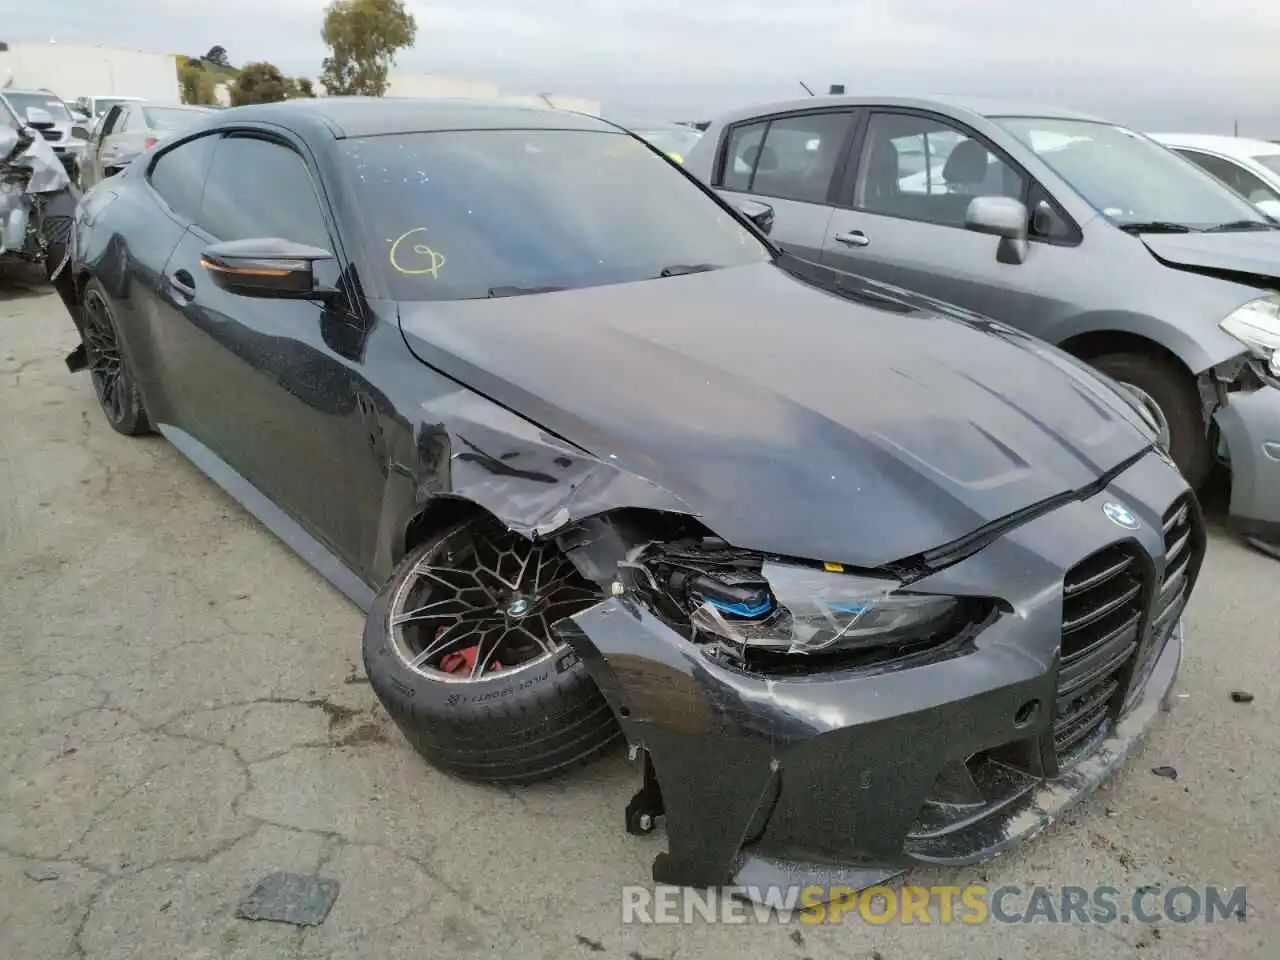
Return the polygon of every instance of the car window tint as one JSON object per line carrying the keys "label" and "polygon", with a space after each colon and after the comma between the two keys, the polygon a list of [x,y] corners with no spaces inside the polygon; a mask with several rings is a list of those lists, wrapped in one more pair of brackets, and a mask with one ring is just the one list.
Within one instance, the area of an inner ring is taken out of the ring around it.
{"label": "car window tint", "polygon": [[749,189],[754,194],[777,198],[819,203],[825,202],[852,115],[845,112],[802,115],[775,119],[769,124],[762,146],[755,156],[755,173]]}
{"label": "car window tint", "polygon": [[730,129],[721,180],[721,186],[727,190],[744,192],[749,191],[767,124],[767,120],[755,123],[740,125]]}
{"label": "car window tint", "polygon": [[161,154],[152,167],[148,178],[152,187],[175,213],[189,221],[195,221],[199,212],[201,195],[210,161],[218,140],[216,136],[205,136],[186,142]]}
{"label": "car window tint", "polygon": [[1188,149],[1181,149],[1177,151],[1243,196],[1255,203],[1280,199],[1280,195],[1257,176],[1234,162],[1215,156]]}
{"label": "car window tint", "polygon": [[422,301],[473,299],[643,281],[668,283],[662,274],[701,272],[770,262],[774,254],[741,221],[645,143],[624,133],[605,130],[515,130],[448,131],[348,138],[337,143],[347,188],[363,228],[370,272],[379,274],[393,299]]}
{"label": "car window tint", "polygon": [[874,113],[868,125],[859,160],[854,206],[870,212],[962,228],[969,203],[976,196],[1003,196],[1022,199],[1025,183],[1023,175],[988,149],[984,143],[960,129],[935,118],[906,114]]}
{"label": "car window tint", "polygon": [[256,238],[280,238],[325,249],[331,249],[331,242],[306,164],[296,152],[280,144],[252,137],[225,137],[219,142],[209,169],[197,224],[222,241]]}
{"label": "car window tint", "polygon": [[1030,212],[1029,235],[1032,239],[1072,243],[1077,242],[1081,239],[1078,227],[1053,203],[1048,193],[1042,185],[1035,183],[1031,189],[1028,200],[1028,205]]}
{"label": "car window tint", "polygon": [[118,109],[112,109],[107,113],[102,121],[102,135],[104,138],[116,131],[122,111]]}

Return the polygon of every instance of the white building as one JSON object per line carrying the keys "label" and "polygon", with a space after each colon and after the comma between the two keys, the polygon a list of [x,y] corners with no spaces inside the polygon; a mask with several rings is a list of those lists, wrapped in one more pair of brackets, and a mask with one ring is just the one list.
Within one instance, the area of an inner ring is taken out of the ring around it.
{"label": "white building", "polygon": [[403,71],[395,71],[388,77],[387,97],[438,97],[495,100],[545,108],[550,107],[600,115],[601,104],[596,101],[556,93],[524,94],[504,93],[498,85],[490,82]]}
{"label": "white building", "polygon": [[13,42],[0,44],[0,86],[50,90],[69,103],[82,96],[104,96],[113,94],[176,102],[180,98],[176,60],[173,55],[78,44]]}

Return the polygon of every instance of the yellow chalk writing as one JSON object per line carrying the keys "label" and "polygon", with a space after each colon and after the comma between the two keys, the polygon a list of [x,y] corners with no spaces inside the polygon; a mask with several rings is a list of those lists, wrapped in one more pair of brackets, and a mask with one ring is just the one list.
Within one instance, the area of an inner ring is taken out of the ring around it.
{"label": "yellow chalk writing", "polygon": [[423,243],[413,243],[411,249],[413,254],[423,258],[426,265],[421,267],[406,267],[399,262],[401,247],[409,238],[417,234],[425,234],[428,229],[424,227],[417,227],[402,234],[392,243],[389,253],[390,265],[398,272],[409,275],[429,275],[437,279],[440,271],[446,262],[446,258],[431,247]]}

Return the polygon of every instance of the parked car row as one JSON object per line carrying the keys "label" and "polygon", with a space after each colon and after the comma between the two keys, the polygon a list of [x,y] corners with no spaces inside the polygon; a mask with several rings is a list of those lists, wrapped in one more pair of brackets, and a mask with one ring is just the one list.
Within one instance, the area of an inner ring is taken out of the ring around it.
{"label": "parked car row", "polygon": [[685,160],[685,168],[731,201],[767,203],[773,238],[787,253],[855,280],[867,278],[927,296],[1020,329],[1061,348],[1136,392],[1157,409],[1171,436],[1171,455],[1193,487],[1201,486],[1215,462],[1229,463],[1232,473],[1231,521],[1264,548],[1280,526],[1280,226],[1258,208],[1195,165],[1142,134],[1091,116],[1014,104],[846,96],[807,99],[742,110],[713,123]]}
{"label": "parked car row", "polygon": [[[362,654],[371,687],[410,742],[430,762],[461,777],[513,785],[557,775],[599,756],[624,737],[643,761],[642,786],[625,812],[628,831],[643,834],[665,817],[669,850],[654,861],[654,880],[691,886],[874,883],[916,863],[972,863],[1038,831],[1117,769],[1165,704],[1183,651],[1182,611],[1197,581],[1206,541],[1197,499],[1166,451],[1155,395],[1187,473],[1204,457],[1187,402],[1208,379],[1201,407],[1228,433],[1223,410],[1249,409],[1265,364],[1240,342],[1262,311],[1252,286],[1182,269],[1205,248],[1144,242],[1247,234],[1173,232],[1174,217],[1258,223],[1256,211],[1195,174],[1186,197],[1164,198],[1104,168],[1075,188],[1075,171],[1093,171],[1091,152],[1052,164],[1036,151],[1083,142],[1174,183],[1185,163],[1139,137],[1075,117],[1031,115],[1013,124],[932,104],[836,101],[742,114],[712,126],[682,165],[620,127],[594,117],[496,104],[341,97],[237,108],[200,117],[89,190],[80,203],[72,236],[70,316],[82,340],[68,366],[87,370],[109,426],[130,437],[158,431],[366,611]],[[1089,335],[1133,391],[1016,326]],[[1176,331],[1159,363],[1135,347],[1157,321]],[[935,192],[931,150],[947,149]],[[781,247],[763,233],[773,206]]]}

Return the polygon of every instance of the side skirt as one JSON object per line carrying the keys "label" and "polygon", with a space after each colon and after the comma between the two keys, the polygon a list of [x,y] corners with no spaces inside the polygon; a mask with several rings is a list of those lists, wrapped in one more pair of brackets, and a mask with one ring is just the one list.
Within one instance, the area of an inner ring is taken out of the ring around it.
{"label": "side skirt", "polygon": [[367,613],[377,592],[366,583],[337,556],[210,449],[185,431],[167,424],[159,424],[156,429],[200,470],[257,519],[315,570],[362,610]]}

